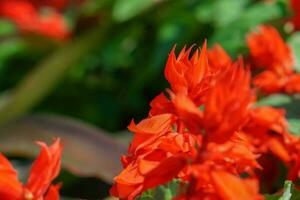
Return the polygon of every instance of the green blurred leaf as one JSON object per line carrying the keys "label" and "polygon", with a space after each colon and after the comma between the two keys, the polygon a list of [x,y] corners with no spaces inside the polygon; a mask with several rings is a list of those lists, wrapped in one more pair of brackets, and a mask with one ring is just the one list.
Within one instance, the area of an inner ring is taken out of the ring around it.
{"label": "green blurred leaf", "polygon": [[180,182],[178,179],[175,179],[170,182],[164,185],[156,187],[156,188],[145,191],[138,199],[139,200],[171,200],[176,196],[178,195],[178,190]]}
{"label": "green blurred leaf", "polygon": [[291,47],[293,51],[293,53],[295,60],[296,64],[295,62],[295,70],[298,72],[300,72],[300,32],[296,32],[298,33],[293,33],[291,37],[288,40],[288,42]]}
{"label": "green blurred leaf", "polygon": [[244,11],[238,18],[234,20],[226,26],[219,28],[211,39],[209,43],[219,43],[228,51],[233,55],[237,56],[237,54],[241,54],[241,50],[245,49],[245,36],[250,29],[260,24],[265,23],[271,20],[278,19],[284,16],[280,8],[277,4],[263,3],[257,3],[252,5],[246,9]]}
{"label": "green blurred leaf", "polygon": [[284,191],[282,195],[279,199],[280,200],[290,200],[292,196],[292,190],[291,192],[292,188],[292,182],[290,181],[286,181],[284,185]]}
{"label": "green blurred leaf", "polygon": [[0,36],[5,36],[7,35],[16,33],[17,29],[15,25],[10,21],[2,19],[0,19]]}
{"label": "green blurred leaf", "polygon": [[108,183],[112,183],[113,177],[117,175],[121,170],[121,164],[119,160],[120,156],[126,153],[126,147],[116,141],[110,137],[104,131],[82,122],[66,117],[51,115],[32,115],[17,120],[4,125],[0,126],[0,151],[15,156],[26,156],[35,157],[38,152],[38,147],[35,148],[34,142],[38,140],[44,141],[50,143],[53,139],[58,137],[62,139],[64,147],[62,162],[63,167],[73,173],[80,176],[93,176],[101,178]]}
{"label": "green blurred leaf", "polygon": [[299,200],[300,198],[300,191],[294,188],[293,183],[290,181],[285,181],[284,188],[283,187],[283,192],[282,194],[266,195],[265,196],[266,200]]}
{"label": "green blurred leaf", "polygon": [[217,27],[225,26],[229,24],[231,22],[237,19],[243,12],[245,8],[245,7],[249,2],[249,0],[238,0],[240,1],[232,0],[218,0],[213,3],[210,1],[208,1],[204,4],[200,4],[200,5],[196,10],[196,14],[195,12],[197,19],[201,22],[207,22],[205,23],[211,22],[215,23]]}
{"label": "green blurred leaf", "polygon": [[290,96],[282,94],[273,94],[275,95],[271,95],[263,98],[256,103],[256,105],[261,106],[281,106],[285,104],[291,103],[292,102],[292,98]]}
{"label": "green blurred leaf", "polygon": [[4,101],[0,99],[0,102],[3,102],[0,107],[0,123],[4,123],[17,117],[23,114],[43,99],[60,80],[68,69],[74,65],[78,60],[92,48],[96,45],[98,45],[102,38],[105,31],[105,29],[103,30],[98,27],[89,31],[71,43],[56,51],[25,76],[25,77],[16,87]]}
{"label": "green blurred leaf", "polygon": [[116,21],[121,22],[127,21],[128,20],[144,11],[154,5],[157,1],[153,0],[117,0],[113,8],[113,17]]}
{"label": "green blurred leaf", "polygon": [[[25,48],[24,42],[20,39],[9,39],[7,40],[3,40],[5,41],[1,42],[0,49],[0,69],[1,69],[6,66],[5,65],[6,60],[16,53],[20,52],[25,49],[24,46]],[[1,31],[1,26],[0,29]],[[0,34],[1,36],[1,32]]]}
{"label": "green blurred leaf", "polygon": [[290,132],[294,134],[295,135],[296,135],[300,136],[300,118],[298,119],[288,119],[289,127]]}

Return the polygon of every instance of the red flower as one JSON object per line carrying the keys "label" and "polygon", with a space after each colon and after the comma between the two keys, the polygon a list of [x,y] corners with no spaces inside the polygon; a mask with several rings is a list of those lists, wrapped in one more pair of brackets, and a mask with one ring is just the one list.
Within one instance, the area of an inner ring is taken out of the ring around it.
{"label": "red flower", "polygon": [[261,67],[275,72],[279,74],[288,74],[292,73],[294,62],[292,55],[292,52],[290,48],[284,41],[281,37],[277,30],[271,26],[260,26],[257,31],[250,33],[247,37],[247,42],[250,52],[251,60],[256,67]]}
{"label": "red flower", "polygon": [[[233,200],[237,198],[242,199],[263,199],[262,195],[260,195],[258,190],[259,184],[255,177],[253,169],[260,168],[260,167],[256,161],[257,156],[252,153],[249,144],[237,135],[235,139],[222,144],[210,143],[199,153],[199,157],[189,168],[189,172],[191,177],[187,192],[178,199],[199,199],[220,200],[218,199],[227,200]],[[245,179],[240,177],[240,174],[247,174],[251,177]]]}
{"label": "red flower", "polygon": [[220,71],[218,70],[223,69],[225,68],[230,64],[233,62],[231,58],[227,53],[220,45],[217,44],[208,50],[208,60],[210,68],[214,69],[216,71]]}
{"label": "red flower", "polygon": [[259,192],[259,185],[256,179],[242,179],[231,174],[225,171],[219,170],[221,171],[215,171],[211,172],[211,174],[214,186],[216,190],[216,194],[218,195],[220,199],[225,200],[233,200],[237,198],[239,199],[248,200],[261,200],[265,198],[257,192]]}
{"label": "red flower", "polygon": [[182,94],[187,95],[194,101],[195,101],[197,105],[200,100],[201,96],[207,89],[208,85],[207,80],[208,82],[208,64],[206,48],[206,41],[203,46],[201,51],[197,50],[192,55],[190,55],[192,47],[188,49],[184,48],[182,50],[176,58],[175,51],[175,47],[171,52],[168,59],[165,69],[165,76],[171,86],[172,92],[176,94]]}
{"label": "red flower", "polygon": [[[243,131],[247,140],[251,143],[254,148],[254,152],[263,155],[260,162],[265,169],[262,171],[261,175],[262,179],[261,182],[268,182],[265,184],[269,185],[273,183],[268,179],[264,179],[264,177],[270,177],[268,166],[272,165],[274,170],[279,167],[279,160],[286,166],[288,170],[288,174],[287,178],[291,180],[295,180],[299,177],[300,167],[300,141],[298,137],[291,135],[288,131],[288,124],[284,116],[286,112],[282,109],[277,109],[270,107],[258,107],[256,108],[252,108],[249,116],[249,120],[243,128]],[[272,176],[276,176],[273,173]]]}
{"label": "red flower", "polygon": [[300,93],[300,75],[294,73],[293,69],[294,63],[290,47],[286,44],[279,34],[276,29],[270,26],[259,26],[259,32],[254,32],[248,35],[247,40],[248,45],[250,50],[250,55],[252,63],[257,67],[261,67],[267,70],[260,73],[254,77],[253,82],[255,86],[265,93],[285,92],[286,93]]}
{"label": "red flower", "polygon": [[195,157],[196,151],[194,147],[197,142],[197,138],[186,132],[178,133],[173,128],[176,124],[177,118],[171,114],[162,114],[160,115],[152,116],[139,122],[137,125],[132,121],[128,128],[135,134],[128,151],[130,156],[123,156],[122,159],[124,170],[114,179],[115,183],[110,192],[112,196],[116,196],[122,199],[133,199],[142,192],[148,189],[165,183],[169,181],[173,178],[178,177],[181,170],[185,167],[187,158]]}
{"label": "red flower", "polygon": [[57,177],[60,170],[61,154],[62,150],[62,146],[58,138],[50,147],[47,147],[45,143],[39,142],[38,143],[41,147],[41,151],[38,157],[33,164],[31,169],[27,183],[24,186],[17,178],[17,173],[7,159],[0,153],[0,193],[1,199],[10,200],[30,200],[41,199],[52,200],[59,199],[58,191],[60,186],[54,186],[50,183]]}
{"label": "red flower", "polygon": [[252,94],[250,88],[250,74],[249,70],[245,70],[242,61],[239,61],[233,65],[229,63],[229,67],[217,78],[212,88],[209,92],[205,100],[204,119],[203,124],[206,132],[206,136],[209,141],[218,142],[222,143],[228,140],[244,123],[247,118],[248,110],[249,106],[253,99]]}
{"label": "red flower", "polygon": [[39,7],[36,7],[32,2],[25,0],[2,0],[0,3],[0,16],[7,18],[13,21],[20,29],[22,33],[26,34],[31,33],[38,34],[52,38],[61,40],[67,38],[69,34],[69,29],[66,22],[61,14],[54,10],[47,14],[48,15],[43,15],[39,14]]}
{"label": "red flower", "polygon": [[295,29],[299,30],[300,28],[300,1],[298,0],[290,0],[290,4],[293,12],[293,16],[291,20],[291,21],[295,27]]}

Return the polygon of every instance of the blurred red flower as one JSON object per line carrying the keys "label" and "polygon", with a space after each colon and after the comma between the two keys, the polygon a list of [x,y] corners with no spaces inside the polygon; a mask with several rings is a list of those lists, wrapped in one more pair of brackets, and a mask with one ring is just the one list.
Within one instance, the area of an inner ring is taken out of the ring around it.
{"label": "blurred red flower", "polygon": [[265,93],[269,94],[270,93],[282,92],[289,93],[300,93],[300,75],[295,73],[293,69],[294,65],[294,61],[291,49],[284,41],[281,37],[277,30],[271,26],[263,26],[263,25],[259,27],[257,33],[256,31],[251,33],[247,36],[247,41],[250,52],[251,61],[255,67],[264,69],[263,71],[254,77],[253,82],[255,86]]}
{"label": "blurred red flower", "polygon": [[291,22],[292,22],[296,30],[299,30],[300,28],[300,0],[290,0],[291,10],[292,8],[293,13],[293,17],[291,18]]}
{"label": "blurred red flower", "polygon": [[[68,1],[42,1],[38,3],[36,1],[22,0],[0,0],[0,17],[6,18],[13,21],[19,28],[23,34],[37,34],[41,35],[55,39],[60,40],[66,39],[70,33],[69,28],[63,16],[57,9],[60,9],[65,6]],[[39,9],[45,6],[49,6],[49,9],[47,13],[41,13]]]}

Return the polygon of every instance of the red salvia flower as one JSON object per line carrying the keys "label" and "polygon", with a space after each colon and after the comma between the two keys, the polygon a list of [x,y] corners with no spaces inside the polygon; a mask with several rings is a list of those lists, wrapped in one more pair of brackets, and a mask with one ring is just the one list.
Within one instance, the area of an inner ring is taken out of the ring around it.
{"label": "red salvia flower", "polygon": [[229,64],[233,62],[231,58],[227,53],[220,45],[217,44],[208,50],[208,60],[210,68],[210,69],[214,69],[214,71],[219,71],[227,67],[228,65]]}
{"label": "red salvia flower", "polygon": [[59,7],[65,3],[59,5],[60,1],[53,2],[53,9],[48,13],[43,15],[39,13],[40,6],[37,6],[32,2],[28,0],[0,0],[0,17],[6,18],[11,20],[19,27],[21,32],[25,34],[37,34],[60,40],[65,39],[69,36],[70,32],[67,24],[64,18],[60,13],[55,10],[57,5]]}
{"label": "red salvia flower", "polygon": [[[291,135],[288,131],[288,124],[284,116],[286,111],[283,109],[277,109],[270,107],[257,107],[251,109],[248,121],[243,128],[243,132],[249,143],[251,143],[254,148],[254,152],[258,154],[263,155],[259,163],[265,168],[260,176],[262,177],[261,182],[266,182],[267,186],[273,183],[263,177],[269,177],[267,169],[271,162],[274,170],[279,167],[279,160],[286,166],[288,170],[288,174],[287,178],[291,180],[296,180],[299,176],[298,174],[300,169],[299,160],[300,151],[299,146],[300,141],[298,137]],[[274,173],[272,176],[275,177]]]}
{"label": "red salvia flower", "polygon": [[61,154],[62,150],[62,146],[58,138],[50,147],[47,147],[45,143],[39,142],[38,143],[41,147],[41,151],[39,155],[33,164],[26,184],[22,184],[17,178],[17,173],[7,159],[0,153],[0,200],[35,200],[39,199],[52,200],[59,200],[58,190],[60,186],[58,185],[51,185],[51,182],[57,177],[60,170]]}
{"label": "red salvia flower", "polygon": [[[255,177],[253,168],[261,168],[256,161],[257,156],[252,153],[250,148],[246,141],[237,135],[236,138],[223,144],[209,143],[206,147],[199,152],[199,157],[189,168],[189,172],[191,177],[190,184],[185,194],[180,197],[180,199],[206,199],[213,200],[215,199],[232,200],[237,197],[243,199],[264,199],[258,192],[259,184]],[[245,179],[238,175],[247,173],[250,177]]]}
{"label": "red salvia flower", "polygon": [[[214,51],[210,51],[211,61],[213,53],[223,55],[223,61],[215,62],[213,68],[209,64],[206,51],[206,43],[201,51],[197,50],[190,56],[192,48],[182,50],[176,58],[173,48],[168,60],[164,74],[171,85],[171,90],[167,90],[170,98],[161,93],[151,103],[151,110],[148,118],[137,124],[131,122],[128,129],[135,134],[129,149],[129,155],[121,157],[124,169],[115,179],[115,183],[111,190],[111,194],[122,199],[133,199],[145,190],[166,183],[174,178],[179,178],[185,182],[190,182],[189,189],[195,193],[188,193],[190,198],[199,198],[198,194],[208,197],[204,188],[209,187],[209,196],[229,200],[217,180],[213,175],[214,171],[223,171],[236,182],[245,183],[245,187],[241,185],[242,197],[256,196],[260,199],[257,189],[249,189],[247,180],[242,179],[238,176],[243,173],[247,173],[253,176],[255,168],[260,168],[256,161],[257,156],[253,154],[246,140],[240,138],[237,131],[243,126],[247,118],[250,104],[253,100],[252,93],[250,89],[250,71],[243,69],[243,61],[233,63],[224,50],[219,47]],[[204,112],[199,109],[200,105],[204,107]],[[194,186],[201,185],[200,189]],[[193,163],[192,167],[187,163]]]}
{"label": "red salvia flower", "polygon": [[175,51],[175,47],[171,52],[168,59],[165,69],[165,76],[171,86],[172,91],[175,95],[180,94],[188,95],[192,100],[196,102],[197,106],[202,94],[207,90],[208,84],[208,61],[207,56],[206,41],[201,50],[202,51],[197,50],[190,56],[192,47],[188,49],[184,48],[176,58]]}
{"label": "red salvia flower", "polygon": [[133,199],[142,192],[148,189],[167,182],[173,178],[178,176],[180,172],[185,166],[187,157],[195,157],[196,152],[194,148],[197,142],[197,138],[188,133],[177,133],[172,128],[176,123],[176,117],[171,114],[162,114],[147,118],[136,125],[132,121],[128,128],[135,134],[129,149],[130,156],[122,156],[122,162],[125,169],[115,178],[115,184],[111,190],[111,194],[123,199]]}
{"label": "red salvia flower", "polygon": [[296,30],[299,30],[300,28],[300,0],[290,0],[290,2],[291,8],[293,12],[293,16],[290,21],[292,22]]}
{"label": "red salvia flower", "polygon": [[253,81],[254,85],[261,89],[265,93],[269,94],[270,93],[280,92],[291,93],[300,93],[300,75],[294,73],[293,69],[294,65],[294,61],[290,47],[285,43],[276,29],[270,26],[260,26],[258,32],[253,32],[248,35],[247,40],[248,45],[250,52],[250,57],[252,62],[254,66],[259,67],[266,70],[254,77]]}
{"label": "red salvia flower", "polygon": [[258,27],[258,31],[254,31],[247,36],[247,43],[249,48],[250,54],[252,61],[256,67],[264,68],[275,72],[279,74],[288,74],[292,73],[292,70],[294,63],[291,50],[289,46],[285,43],[276,29],[271,26],[262,25]]}
{"label": "red salvia flower", "polygon": [[248,110],[249,106],[253,99],[251,90],[250,89],[250,74],[249,70],[245,70],[242,61],[239,61],[231,66],[230,62],[228,69],[223,72],[217,79],[205,100],[204,121],[204,126],[208,140],[216,142],[223,142],[228,140],[234,133],[240,127],[241,127],[247,118]]}

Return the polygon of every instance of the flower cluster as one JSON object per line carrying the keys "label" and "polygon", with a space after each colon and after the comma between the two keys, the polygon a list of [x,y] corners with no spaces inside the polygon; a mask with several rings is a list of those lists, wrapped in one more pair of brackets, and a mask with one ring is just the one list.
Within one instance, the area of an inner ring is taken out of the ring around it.
{"label": "flower cluster", "polygon": [[[207,50],[206,41],[201,49],[183,48],[176,57],[175,47],[169,55],[165,69],[165,76],[170,85],[170,89],[154,98],[150,104],[151,108],[148,117],[136,124],[133,120],[127,128],[135,134],[128,150],[128,154],[121,158],[124,170],[114,179],[115,183],[111,189],[111,195],[124,199],[134,199],[146,190],[166,183],[175,178],[179,179],[183,186],[175,199],[235,200],[233,199],[256,200],[265,199],[259,192],[262,185],[266,188],[271,187],[280,163],[284,164],[288,170],[287,179],[296,180],[300,173],[300,139],[289,133],[284,109],[256,105],[256,90],[266,94],[278,92],[283,92],[291,94],[300,92],[300,75],[294,72],[292,52],[275,28],[268,26],[260,26],[257,31],[251,33],[246,37],[250,53],[246,63],[241,56],[235,62],[219,44]],[[249,69],[253,70],[253,77]]]}
{"label": "flower cluster", "polygon": [[293,70],[294,64],[293,56],[290,48],[283,40],[275,28],[268,26],[260,26],[258,32],[254,32],[248,35],[247,40],[248,45],[250,50],[250,56],[254,67],[263,69],[263,71],[256,76],[253,81],[256,86],[266,93],[274,93],[278,92],[293,93],[300,92],[300,75],[295,73]]}
{"label": "flower cluster", "polygon": [[59,192],[60,184],[52,185],[51,182],[58,176],[60,169],[62,146],[58,138],[49,148],[44,142],[38,142],[38,144],[41,148],[41,152],[33,164],[30,171],[27,183],[23,184],[18,180],[17,173],[14,169],[10,162],[0,153],[0,200],[36,200],[40,199],[49,200],[59,200]]}
{"label": "flower cluster", "polygon": [[60,11],[66,7],[70,3],[69,0],[43,0],[39,1],[33,0],[0,0],[0,16],[8,19],[14,22],[20,29],[21,33],[25,34],[32,33],[41,35],[55,39],[61,40],[67,38],[70,33],[67,23]]}

